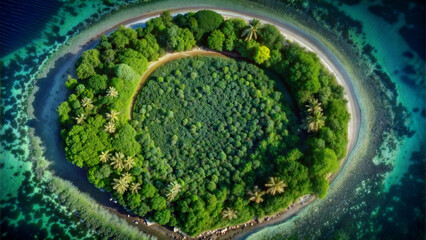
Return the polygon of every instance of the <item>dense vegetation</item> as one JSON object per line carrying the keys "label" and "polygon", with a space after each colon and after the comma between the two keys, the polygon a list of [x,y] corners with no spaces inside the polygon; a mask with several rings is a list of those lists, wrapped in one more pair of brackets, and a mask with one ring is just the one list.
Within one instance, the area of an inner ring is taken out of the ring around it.
{"label": "dense vegetation", "polygon": [[[254,217],[273,213],[285,208],[297,197],[313,192],[323,198],[328,188],[327,176],[338,169],[338,160],[346,155],[348,114],[342,88],[325,69],[315,55],[294,44],[288,43],[273,25],[262,25],[255,19],[246,24],[242,19],[223,19],[221,15],[211,11],[204,10],[172,17],[167,12],[148,21],[145,28],[131,29],[121,27],[109,37],[102,36],[96,49],[86,51],[76,65],[77,79],[69,78],[65,85],[74,92],[58,108],[67,159],[78,166],[88,168],[88,179],[97,186],[112,192],[122,205],[128,207],[135,213],[163,224],[180,227],[185,232],[194,235],[208,229],[244,222]],[[154,73],[137,100],[134,119],[130,119],[131,100],[138,86],[141,74],[146,70],[148,61],[154,61],[168,51],[190,50],[195,45],[208,47],[215,50],[239,53],[245,60],[276,74],[290,90],[299,113],[295,118],[283,104],[279,93],[274,91],[274,84],[260,69],[251,64],[220,59],[203,58],[187,59],[171,62]]]}

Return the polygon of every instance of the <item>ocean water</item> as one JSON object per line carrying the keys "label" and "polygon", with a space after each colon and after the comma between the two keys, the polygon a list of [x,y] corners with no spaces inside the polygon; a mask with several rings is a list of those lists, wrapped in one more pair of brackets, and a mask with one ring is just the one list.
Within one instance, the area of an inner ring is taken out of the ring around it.
{"label": "ocean water", "polygon": [[[389,92],[402,107],[393,107],[389,114],[396,117],[398,121],[386,126],[391,129],[380,129],[380,123],[385,121],[370,108],[371,101],[367,100],[362,90],[366,82],[354,83],[363,116],[359,141],[338,178],[334,181],[325,199],[316,201],[290,220],[245,234],[240,238],[259,239],[282,238],[290,236],[305,238],[329,239],[338,235],[347,236],[351,239],[424,239],[424,213],[425,133],[426,117],[425,100],[424,17],[419,19],[418,12],[424,12],[424,1],[346,1],[352,5],[335,2],[346,14],[362,23],[363,34],[351,34],[359,49],[370,43],[376,50],[372,52],[378,63],[396,86],[397,98],[389,87]],[[65,96],[60,86],[51,84],[48,77],[36,82],[38,74],[47,66],[48,60],[63,48],[73,44],[72,38],[88,26],[122,6],[129,6],[133,1],[115,1],[111,7],[99,1],[0,1],[0,14],[2,26],[0,31],[1,87],[0,175],[1,239],[52,238],[87,239],[96,238],[96,234],[83,225],[73,211],[62,206],[58,198],[47,189],[49,173],[70,181],[82,191],[88,193],[103,206],[109,206],[108,195],[97,190],[86,180],[84,171],[56,157],[61,155],[60,140],[57,134],[49,134],[57,129],[57,122],[46,122],[55,110],[38,107]],[[188,5],[196,6],[198,1],[172,1],[164,1],[151,9],[149,3],[138,7],[139,13]],[[45,173],[35,172],[34,167],[40,159],[53,160]],[[373,142],[371,136],[375,128],[388,132],[384,141]],[[33,86],[48,90],[39,92],[35,97],[35,104],[26,104]],[[42,146],[49,148],[42,152],[33,146],[36,140],[30,138],[30,133],[40,137]],[[241,10],[242,9],[231,2],[216,5]],[[268,8],[254,10],[259,15],[269,16]],[[214,2],[204,3],[215,6]],[[409,134],[402,133],[408,128]]]}

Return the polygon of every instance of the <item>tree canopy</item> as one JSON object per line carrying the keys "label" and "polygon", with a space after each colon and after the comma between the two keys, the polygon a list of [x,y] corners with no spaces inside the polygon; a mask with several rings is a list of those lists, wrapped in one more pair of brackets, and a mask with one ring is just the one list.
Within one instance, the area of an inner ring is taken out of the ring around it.
{"label": "tree canopy", "polygon": [[[121,204],[137,214],[162,224],[176,226],[192,236],[206,230],[241,223],[253,218],[278,212],[305,194],[314,193],[322,199],[328,190],[328,177],[338,169],[340,160],[346,155],[347,131],[349,118],[343,89],[321,63],[317,56],[296,44],[286,41],[275,26],[253,19],[247,25],[244,20],[235,18],[225,19],[215,11],[203,10],[193,13],[179,14],[173,17],[167,12],[149,20],[144,28],[131,29],[121,26],[109,36],[102,35],[97,48],[86,51],[76,63],[76,78],[69,77],[65,84],[72,93],[57,109],[67,159],[77,166],[87,168],[88,179],[97,187],[110,191]],[[190,50],[195,46],[206,47],[218,51],[230,51],[242,60],[207,57],[185,58],[169,62],[152,73],[141,90],[132,109],[132,100],[139,86],[139,79],[146,71],[149,61],[155,61],[167,52]],[[276,84],[281,81],[288,87],[293,103],[285,102]],[[134,119],[129,118],[132,110]]]}

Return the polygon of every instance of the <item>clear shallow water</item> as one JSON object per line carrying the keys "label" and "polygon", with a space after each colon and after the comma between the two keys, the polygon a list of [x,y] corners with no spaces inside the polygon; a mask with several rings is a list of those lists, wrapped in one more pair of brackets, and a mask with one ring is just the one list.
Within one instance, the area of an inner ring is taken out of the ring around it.
{"label": "clear shallow water", "polygon": [[[341,9],[354,18],[362,21],[366,40],[361,36],[356,43],[363,45],[364,41],[378,49],[374,54],[396,85],[399,95],[398,99],[410,112],[410,116],[402,117],[403,122],[394,124],[395,129],[400,125],[408,125],[415,134],[409,138],[405,136],[387,136],[390,140],[382,144],[383,152],[376,157],[365,157],[363,145],[358,145],[341,174],[330,189],[330,194],[325,200],[317,201],[291,220],[265,229],[250,236],[250,239],[269,238],[275,234],[326,237],[334,235],[337,230],[342,230],[351,237],[368,238],[372,237],[381,238],[385,232],[391,236],[396,236],[408,230],[420,236],[424,233],[423,225],[417,220],[424,215],[424,152],[415,153],[424,142],[425,130],[421,127],[425,124],[424,101],[424,71],[424,60],[414,51],[420,47],[410,47],[398,33],[398,29],[404,25],[401,16],[398,22],[390,24],[368,11],[368,5],[359,4],[352,6],[342,5]],[[46,23],[32,29],[37,35],[28,34],[21,38],[25,40],[11,48],[20,48],[9,54],[2,52],[2,115],[0,173],[2,177],[1,187],[2,237],[24,239],[29,235],[41,238],[60,236],[79,239],[94,237],[94,233],[87,230],[70,211],[60,206],[56,198],[48,194],[44,183],[35,179],[31,159],[39,157],[31,148],[28,130],[39,123],[33,121],[27,122],[28,117],[25,104],[29,91],[34,83],[35,75],[42,65],[51,54],[86,24],[117,7],[104,6],[101,1],[92,1],[88,3],[77,1],[71,3],[67,2],[53,2],[51,6],[47,6],[45,19],[49,19]],[[80,171],[65,163],[55,163],[58,175],[71,180],[78,186],[85,187],[83,191],[91,193],[96,200],[106,196],[94,189],[85,179],[84,171]],[[360,137],[361,141],[369,139],[368,133],[364,128]],[[367,114],[368,106],[360,106],[366,115],[374,116],[374,113]],[[409,75],[406,66],[411,65],[415,72]],[[40,95],[38,104],[44,104],[42,99],[51,97]],[[1,39],[7,39],[5,35],[1,32]],[[40,87],[50,87],[47,82]],[[363,127],[370,126],[364,122]],[[259,14],[267,12],[259,10]],[[29,44],[21,48],[25,42]],[[51,139],[53,143],[59,140]]]}

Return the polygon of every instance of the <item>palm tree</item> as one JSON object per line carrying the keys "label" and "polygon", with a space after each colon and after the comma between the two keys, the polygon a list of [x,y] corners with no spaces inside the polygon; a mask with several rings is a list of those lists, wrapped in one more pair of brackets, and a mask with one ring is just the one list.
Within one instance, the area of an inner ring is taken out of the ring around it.
{"label": "palm tree", "polygon": [[75,116],[75,120],[77,121],[77,124],[81,124],[84,123],[85,117],[85,116],[83,113],[81,114],[76,117]]}
{"label": "palm tree", "polygon": [[101,162],[106,163],[107,163],[110,158],[110,155],[108,150],[104,151],[100,154],[100,155],[99,157]]}
{"label": "palm tree", "polygon": [[126,191],[128,187],[128,183],[122,178],[118,179],[114,179],[113,188],[114,189],[120,194],[122,194]]}
{"label": "palm tree", "polygon": [[129,189],[131,189],[129,190],[133,193],[138,193],[138,191],[139,191],[141,187],[140,188],[141,184],[139,183],[135,182],[131,184]]}
{"label": "palm tree", "polygon": [[176,181],[174,181],[170,183],[168,187],[168,193],[166,195],[169,202],[173,201],[177,195],[181,190],[181,185]]}
{"label": "palm tree", "polygon": [[245,35],[245,40],[248,41],[253,39],[251,38],[257,39],[257,33],[260,28],[261,28],[261,24],[259,20],[257,19],[253,19],[249,21],[249,27],[243,31],[242,36],[244,37]]}
{"label": "palm tree", "polygon": [[118,120],[118,116],[119,112],[114,110],[110,110],[112,111],[110,113],[106,113],[107,120],[108,119],[111,121],[109,122],[114,122]]}
{"label": "palm tree", "polygon": [[113,122],[109,122],[105,125],[105,129],[104,130],[109,133],[114,133],[116,129],[115,128],[115,124]]}
{"label": "palm tree", "polygon": [[128,156],[124,161],[124,168],[127,170],[129,170],[134,166],[135,162],[134,158],[130,156]]}
{"label": "palm tree", "polygon": [[125,182],[130,183],[132,180],[132,174],[131,174],[128,172],[127,172],[123,174],[122,177]]}
{"label": "palm tree", "polygon": [[307,108],[307,112],[314,113],[318,112],[322,112],[323,110],[321,106],[322,105],[317,99],[313,98],[314,99],[309,99],[309,101],[307,105],[305,105]]}
{"label": "palm tree", "polygon": [[114,98],[118,97],[118,91],[113,87],[109,87],[107,91],[107,96],[112,97],[110,98]]}
{"label": "palm tree", "polygon": [[222,216],[224,219],[233,220],[231,219],[236,219],[237,217],[237,212],[234,210],[230,208],[228,208],[222,211]]}
{"label": "palm tree", "polygon": [[284,192],[284,188],[287,187],[286,183],[278,178],[276,177],[270,177],[269,182],[264,185],[268,188],[267,191],[268,194],[274,195],[278,193],[282,193]]}
{"label": "palm tree", "polygon": [[254,201],[257,205],[258,204],[260,203],[264,201],[263,200],[262,196],[266,193],[263,191],[259,190],[257,186],[256,186],[253,191],[250,191],[248,192],[251,197],[249,199],[250,201]]}
{"label": "palm tree", "polygon": [[311,115],[308,115],[303,126],[308,132],[316,132],[322,128],[325,124],[326,117],[325,116],[324,117],[322,112],[315,112]]}
{"label": "palm tree", "polygon": [[119,172],[120,171],[124,168],[123,160],[124,158],[125,157],[123,153],[119,152],[117,152],[112,158],[111,166],[112,165],[113,165],[115,170],[116,168]]}
{"label": "palm tree", "polygon": [[91,98],[86,97],[81,100],[81,105],[85,108],[89,109],[93,108],[93,104],[92,104],[93,102]]}

